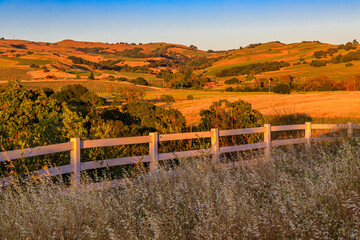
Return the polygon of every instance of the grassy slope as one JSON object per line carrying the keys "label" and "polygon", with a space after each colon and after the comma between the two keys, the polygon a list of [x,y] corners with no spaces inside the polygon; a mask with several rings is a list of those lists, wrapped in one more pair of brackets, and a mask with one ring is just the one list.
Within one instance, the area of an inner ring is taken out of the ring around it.
{"label": "grassy slope", "polygon": [[[88,73],[80,70],[75,66],[73,66],[72,61],[68,60],[68,56],[74,56],[81,57],[87,60],[95,62],[103,60],[123,60],[125,64],[132,66],[139,66],[148,64],[147,59],[139,58],[134,58],[120,57],[114,54],[99,54],[85,53],[74,50],[77,48],[89,48],[100,47],[105,49],[110,52],[121,51],[138,47],[143,48],[143,51],[147,53],[159,48],[167,48],[171,45],[170,51],[179,52],[188,56],[208,56],[211,54],[198,50],[192,50],[188,47],[180,45],[161,43],[152,43],[139,45],[123,44],[110,44],[95,42],[81,42],[69,40],[65,40],[57,43],[50,43],[34,42],[18,40],[0,40],[0,64],[0,80],[6,80],[12,77],[6,73],[16,71],[15,69],[20,69],[28,71],[33,70],[28,65],[36,64],[41,66],[45,64],[48,68],[56,70],[50,64],[58,63],[66,64],[74,69],[67,69],[67,72],[73,74],[75,79],[77,73],[82,76],[88,76]],[[119,77],[125,76],[130,78],[143,77],[148,80],[153,81],[155,85],[161,85],[155,77],[156,76],[140,73],[125,72],[117,73],[114,72],[108,73],[104,71],[102,72]],[[19,45],[21,44],[25,45],[27,49],[21,49],[10,46],[13,45]],[[94,70],[100,75],[102,71]],[[27,54],[28,51],[32,51],[34,54]],[[16,54],[21,54],[21,57],[16,57]],[[24,79],[30,79],[23,74]],[[59,54],[60,57],[54,55],[54,53]],[[89,66],[83,65],[83,67],[89,68]]]}
{"label": "grassy slope", "polygon": [[[60,62],[71,66],[72,62],[66,57],[73,55],[92,61],[109,60],[114,60],[118,59],[123,60],[125,64],[132,66],[137,66],[147,64],[146,59],[140,58],[132,58],[120,57],[113,54],[95,54],[79,52],[75,50],[77,47],[88,48],[101,47],[110,52],[121,51],[138,47],[143,48],[148,53],[157,49],[166,48],[170,51],[183,54],[190,57],[200,56],[211,57],[225,56],[210,67],[196,72],[200,73],[206,71],[206,75],[213,79],[217,72],[233,67],[262,62],[271,61],[285,61],[291,64],[298,62],[300,58],[304,58],[308,62],[315,59],[311,57],[315,51],[324,50],[332,47],[337,48],[337,46],[318,42],[306,42],[290,44],[272,43],[263,44],[254,48],[245,48],[241,50],[230,51],[226,53],[209,53],[199,50],[193,50],[185,46],[165,43],[152,43],[139,45],[123,44],[110,44],[95,42],[82,42],[67,40],[52,44],[31,42],[18,40],[0,40],[0,52],[4,52],[0,56],[0,68],[31,70],[28,65],[33,64],[46,65],[51,68],[51,64],[55,62]],[[325,67],[316,68],[306,64],[287,67],[277,71],[260,74],[256,77],[277,77],[283,75],[290,75],[302,78],[308,78],[320,75],[326,75],[334,79],[339,81],[351,76],[358,74],[360,70],[360,61],[353,61],[354,66],[346,68],[344,64],[329,64]],[[105,73],[114,75],[119,77],[124,76],[135,78],[139,76],[144,77],[149,80],[153,81],[155,85],[160,86],[159,80],[152,75],[146,75],[138,73],[122,73],[108,72],[104,71]],[[17,49],[10,46],[13,44],[24,44],[27,49]],[[11,78],[3,72],[0,76],[0,80]],[[28,50],[35,52],[31,55],[27,55]],[[344,54],[346,50],[340,50],[338,54]],[[80,75],[87,76],[86,73],[78,72]],[[21,54],[21,57],[16,58],[15,54]],[[54,53],[60,54],[60,57],[54,55]],[[221,77],[219,81],[227,79]],[[78,71],[80,70],[72,69],[70,71]],[[10,50],[16,50],[12,54]],[[73,72],[75,77],[76,72]]]}

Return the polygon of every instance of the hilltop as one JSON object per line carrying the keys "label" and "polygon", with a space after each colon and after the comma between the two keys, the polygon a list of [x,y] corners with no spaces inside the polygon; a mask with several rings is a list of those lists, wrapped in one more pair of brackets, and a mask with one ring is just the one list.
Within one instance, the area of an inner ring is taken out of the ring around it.
{"label": "hilltop", "polygon": [[343,45],[335,45],[313,41],[306,41],[298,43],[286,44],[277,41],[267,43],[251,44],[247,47],[224,51],[200,50],[195,46],[186,46],[178,44],[161,43],[152,43],[140,44],[119,42],[115,44],[66,40],[55,43],[36,42],[30,41],[0,39],[0,80],[19,79],[25,80],[36,79],[87,79],[92,72],[96,79],[130,80],[139,77],[146,79],[152,85],[162,87],[167,76],[189,68],[198,76],[204,77],[206,81],[216,81],[221,86],[226,80],[236,77],[241,81],[251,81],[255,79],[280,79],[284,77],[302,81],[319,76],[325,76],[336,82],[339,82],[356,75],[360,72],[359,46],[356,41]]}

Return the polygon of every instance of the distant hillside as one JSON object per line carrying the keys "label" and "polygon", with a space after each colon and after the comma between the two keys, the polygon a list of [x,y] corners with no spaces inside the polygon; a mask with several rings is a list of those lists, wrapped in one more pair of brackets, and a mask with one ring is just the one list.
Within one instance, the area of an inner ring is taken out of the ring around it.
{"label": "distant hillside", "polygon": [[205,76],[212,80],[222,82],[233,77],[237,77],[241,80],[248,79],[250,74],[257,78],[279,78],[284,75],[299,79],[305,79],[317,76],[324,75],[336,81],[340,81],[360,73],[360,55],[359,46],[356,41],[341,46],[322,43],[316,41],[287,44],[276,42],[260,44],[253,44],[240,49],[224,51],[205,51],[199,50],[194,46],[186,46],[177,44],[159,43],[136,44],[132,43],[122,43],[112,44],[97,42],[84,42],[69,40],[53,43],[35,42],[19,40],[9,40],[1,39],[0,44],[0,80],[18,79],[39,79],[48,78],[55,79],[88,78],[92,71],[96,79],[134,79],[138,77],[144,78],[153,85],[162,86],[167,75],[188,69],[192,69],[196,74]]}

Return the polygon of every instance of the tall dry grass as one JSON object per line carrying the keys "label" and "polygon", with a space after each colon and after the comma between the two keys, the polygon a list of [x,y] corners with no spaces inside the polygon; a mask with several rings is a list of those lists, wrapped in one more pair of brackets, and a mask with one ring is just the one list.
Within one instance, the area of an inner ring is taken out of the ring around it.
{"label": "tall dry grass", "polygon": [[213,164],[210,159],[204,158],[180,161],[180,165],[172,168],[162,167],[155,175],[149,176],[144,172],[142,177],[130,182],[122,187],[98,191],[64,191],[65,186],[61,181],[56,183],[46,180],[0,191],[0,239],[7,239],[360,239],[360,141],[352,141],[337,145],[319,147],[313,150],[314,154],[312,160],[291,148],[285,150],[274,150],[272,155],[277,157],[271,162],[264,162],[248,167],[229,169]]}

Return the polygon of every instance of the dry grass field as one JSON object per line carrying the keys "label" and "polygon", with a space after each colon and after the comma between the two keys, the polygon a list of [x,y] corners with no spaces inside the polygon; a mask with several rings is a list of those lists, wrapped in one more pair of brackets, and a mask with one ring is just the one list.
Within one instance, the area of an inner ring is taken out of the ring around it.
{"label": "dry grass field", "polygon": [[[173,90],[169,91],[160,91],[148,92],[146,99],[160,98],[161,94],[168,94],[174,96],[176,102],[171,104],[171,107],[180,110],[186,118],[188,123],[197,123],[200,119],[199,113],[201,109],[207,109],[215,101],[222,99],[227,99],[230,101],[234,101],[241,99],[252,104],[253,108],[258,110],[265,115],[272,115],[279,112],[296,113],[303,113],[315,118],[330,118],[345,117],[360,118],[360,92],[324,92],[302,93],[293,93],[289,95],[283,95],[270,93],[237,93],[205,91],[190,91]],[[185,99],[187,95],[193,95],[195,99],[191,100]],[[159,105],[165,105],[163,102]]]}
{"label": "dry grass field", "polygon": [[[179,164],[164,165],[153,175],[143,171],[138,176],[121,187],[106,190],[94,191],[79,190],[70,192],[63,181],[36,181],[10,188],[0,189],[0,239],[7,239],[360,239],[360,181],[359,142],[337,144],[335,149],[331,146],[319,146],[313,149],[313,161],[309,161],[296,147],[289,147],[284,150],[273,150],[276,161],[260,162],[250,167],[228,168],[218,166],[208,158],[180,159]],[[229,161],[240,161],[241,157],[233,156]]]}

